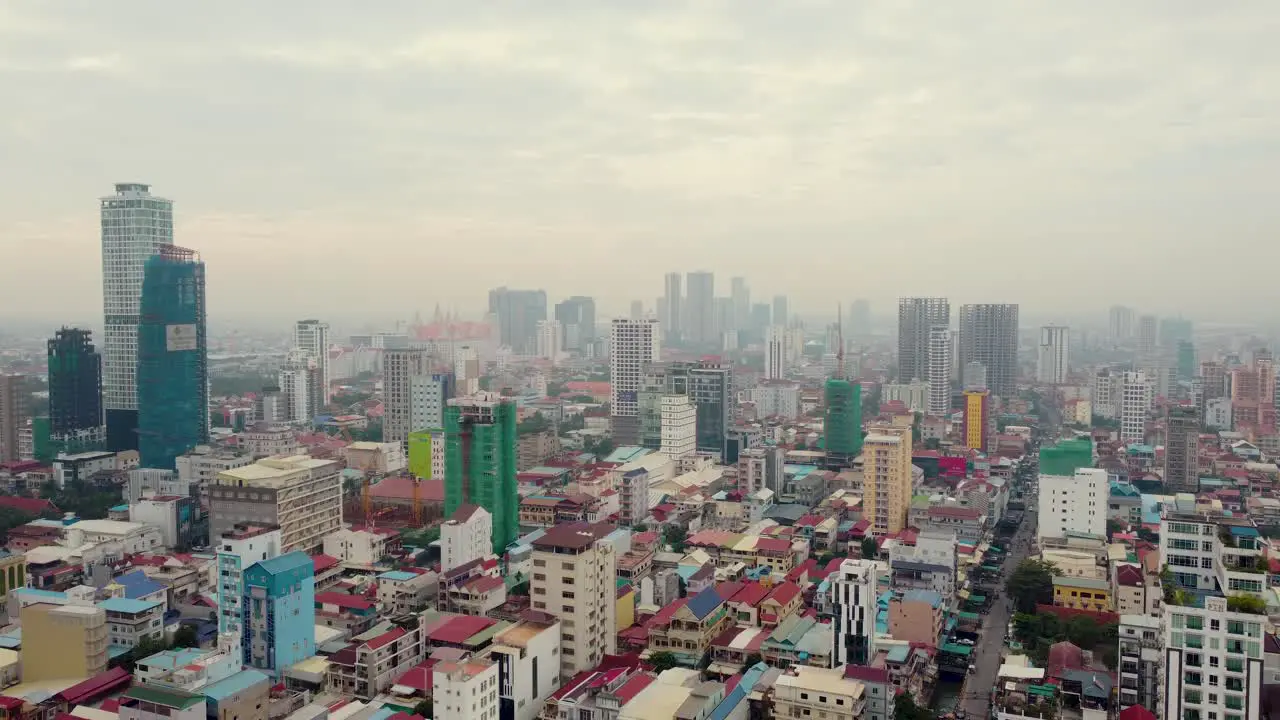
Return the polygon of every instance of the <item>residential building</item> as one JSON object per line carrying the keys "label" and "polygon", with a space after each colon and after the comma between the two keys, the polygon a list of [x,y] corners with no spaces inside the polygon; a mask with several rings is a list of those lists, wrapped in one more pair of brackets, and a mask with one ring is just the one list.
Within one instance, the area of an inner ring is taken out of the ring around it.
{"label": "residential building", "polygon": [[[891,720],[895,717],[896,705],[896,696],[899,691],[894,675],[889,666],[890,662],[887,653],[884,662],[875,666],[846,665],[843,669],[845,679],[861,682],[864,686],[865,708],[865,720]],[[903,692],[910,694],[910,690],[903,688]],[[912,654],[908,653],[908,659]]]}
{"label": "residential building", "polygon": [[1157,336],[1158,320],[1156,316],[1152,315],[1143,315],[1138,318],[1137,335],[1137,348],[1139,355],[1151,355],[1155,350],[1157,346]]}
{"label": "residential building", "polygon": [[937,645],[942,635],[944,618],[946,617],[946,609],[941,595],[934,590],[912,589],[896,593],[889,600],[889,620],[890,634],[896,641],[916,642]]}
{"label": "residential building", "polygon": [[106,670],[108,657],[108,633],[105,610],[88,603],[75,602],[60,604],[39,602],[20,606],[19,616],[24,639],[22,657],[24,682],[33,682],[92,677]]}
{"label": "residential building", "polygon": [[1113,343],[1122,343],[1132,338],[1134,333],[1134,327],[1135,311],[1131,308],[1118,305],[1110,307],[1109,320],[1109,336]]}
{"label": "residential building", "polygon": [[555,320],[559,323],[563,334],[562,345],[563,350],[582,352],[595,341],[596,312],[593,297],[574,296],[556,304],[554,310]]}
{"label": "residential building", "polygon": [[1245,514],[1239,516],[1219,511],[1207,512],[1197,506],[1193,496],[1184,493],[1164,508],[1159,535],[1161,567],[1167,567],[1177,588],[1193,592],[1224,592],[1234,596],[1242,594],[1264,599],[1268,596],[1265,550],[1266,544],[1251,518]]}
{"label": "residential building", "polygon": [[929,388],[928,414],[935,416],[943,416],[949,414],[951,407],[951,373],[953,349],[951,343],[952,337],[950,328],[945,325],[937,325],[930,329],[928,337],[928,356],[927,377]]}
{"label": "residential building", "polygon": [[393,621],[381,623],[377,628],[362,635],[340,650],[328,656],[328,667],[325,674],[325,689],[335,695],[369,701],[390,690],[395,681],[421,662],[426,652],[425,639],[426,622],[420,616],[408,615],[398,617]]}
{"label": "residential building", "polygon": [[912,444],[911,427],[877,425],[869,428],[869,433],[863,440],[862,450],[863,462],[863,517],[870,522],[870,532],[877,535],[897,533],[905,528],[912,495]]}
{"label": "residential building", "polygon": [[1165,652],[1162,680],[1163,700],[1159,717],[1204,719],[1214,717],[1226,720],[1255,720],[1263,717],[1261,701],[1264,683],[1264,633],[1268,624],[1266,616],[1234,611],[1227,598],[1220,595],[1209,595],[1192,604],[1165,604],[1163,615],[1163,637]]}
{"label": "residential building", "polygon": [[493,660],[472,658],[460,661],[443,661],[431,667],[433,714],[435,720],[497,720],[501,717],[499,697],[500,682],[499,675],[499,664]]}
{"label": "residential building", "polygon": [[1163,476],[1165,488],[1171,492],[1199,492],[1199,479],[1198,440],[1200,428],[1199,412],[1195,406],[1170,406],[1166,412],[1166,431]]}
{"label": "residential building", "polygon": [[800,416],[801,402],[801,385],[797,382],[786,380],[774,380],[764,379],[749,394],[756,407],[756,415],[757,419],[775,418],[786,420],[794,420]]}
{"label": "residential building", "polygon": [[146,601],[121,597],[113,597],[102,601],[98,605],[106,614],[109,646],[129,650],[146,641],[161,641],[164,636],[164,603],[157,601]]}
{"label": "residential building", "polygon": [[1112,567],[1111,579],[1113,604],[1115,612],[1122,615],[1137,614],[1148,614],[1149,601],[1147,577],[1141,565],[1126,563],[1115,563]]}
{"label": "residential building", "polygon": [[209,440],[209,389],[207,354],[205,288],[205,266],[195,251],[164,244],[146,261],[139,308],[139,323],[136,331],[137,351],[137,384],[136,395],[138,447],[142,467],[174,469],[176,457]]}
{"label": "residential building", "polygon": [[489,658],[498,664],[498,687],[499,717],[515,720],[533,720],[541,714],[546,700],[559,688],[560,662],[561,624],[551,615],[530,612],[529,617],[497,633],[488,651]]}
{"label": "residential building", "polygon": [[501,287],[489,291],[489,313],[497,316],[500,345],[510,347],[512,351],[524,355],[532,355],[536,350],[537,323],[547,319],[547,298],[544,290],[520,290]]}
{"label": "residential building", "polygon": [[1206,428],[1217,430],[1234,430],[1234,413],[1230,399],[1225,397],[1220,397],[1208,400],[1204,404],[1204,424]]}
{"label": "residential building", "polygon": [[799,666],[790,669],[779,677],[774,685],[773,706],[774,717],[784,718],[815,717],[824,717],[830,720],[855,720],[864,716],[866,705],[865,687],[860,681],[844,678],[844,668],[839,667],[832,669]]}
{"label": "residential building", "polygon": [[330,401],[331,395],[332,373],[329,355],[330,341],[330,329],[329,324],[316,319],[298,320],[294,326],[294,336],[293,345],[315,364],[319,382],[315,393],[318,403],[313,403],[312,413],[317,414]]}
{"label": "residential building", "polygon": [[445,487],[445,515],[452,515],[464,504],[480,505],[492,515],[493,530],[492,543],[494,554],[501,555],[517,537],[519,505],[516,476],[516,407],[513,402],[495,393],[483,392],[449,401],[445,421],[446,468]]}
{"label": "residential building", "polygon": [[790,335],[786,326],[781,324],[770,325],[766,332],[765,343],[765,359],[764,378],[769,379],[782,379],[787,377],[788,369]]}
{"label": "residential building", "polygon": [[341,450],[348,469],[371,475],[381,475],[394,474],[406,469],[408,465],[405,446],[400,443],[360,441],[350,443]]}
{"label": "residential building", "polygon": [[433,373],[433,359],[426,349],[394,349],[383,352],[384,395],[383,442],[407,443],[409,433],[443,427],[446,402],[453,396],[453,378],[447,373]]}
{"label": "residential building", "polygon": [[19,442],[19,431],[25,425],[29,410],[28,394],[25,376],[0,373],[0,462],[20,461]]}
{"label": "residential building", "polygon": [[316,408],[312,404],[313,393],[310,384],[315,366],[313,360],[307,357],[299,350],[293,350],[288,353],[277,374],[277,384],[280,390],[281,412],[271,419],[290,423],[311,425]]}
{"label": "residential building", "polygon": [[289,426],[276,423],[259,423],[248,429],[240,435],[240,447],[254,459],[270,457],[286,457],[296,455],[300,449],[296,433]]}
{"label": "residential building", "polygon": [[961,367],[976,360],[986,367],[989,388],[995,396],[1013,397],[1018,376],[1017,352],[1018,348],[1018,328],[1019,306],[1015,304],[971,304],[962,306],[960,314],[960,345],[957,359]]}
{"label": "residential building", "polygon": [[[54,454],[105,450],[106,438],[102,401],[102,358],[93,345],[90,330],[62,327],[47,344],[47,358],[49,405],[49,432]],[[0,447],[5,444],[7,435],[4,379],[0,377]],[[0,459],[4,459],[4,453],[0,449]]]}
{"label": "residential building", "polygon": [[418,571],[396,570],[383,572],[377,576],[378,602],[384,615],[398,616],[416,613],[429,606],[437,592],[439,584],[439,575],[424,568]]}
{"label": "residential building", "polygon": [[242,627],[241,646],[243,663],[267,673],[278,681],[289,667],[313,655],[315,651],[315,597],[313,561],[305,552],[295,551],[266,560],[256,562],[243,571]]}
{"label": "residential building", "polygon": [[1039,476],[1037,538],[1062,538],[1069,534],[1087,534],[1105,538],[1110,484],[1106,470],[1088,467],[1075,470],[1071,476],[1043,474]]}
{"label": "residential building", "polygon": [[732,369],[730,365],[712,360],[704,360],[697,362],[653,362],[646,366],[639,398],[640,437],[638,445],[654,450],[661,449],[661,396],[674,394],[688,396],[696,409],[697,451],[707,453],[713,453],[723,461],[726,457],[728,438],[733,421],[734,397]]}
{"label": "residential building", "polygon": [[201,687],[199,691],[205,698],[211,717],[220,719],[231,718],[235,720],[267,720],[270,707],[270,693],[272,686],[269,676],[255,670],[242,670],[227,677],[209,683]]}
{"label": "residential building", "polygon": [[683,340],[689,344],[708,346],[716,342],[714,307],[714,274],[710,272],[697,271],[686,274],[686,291],[682,330]]}
{"label": "residential building", "polygon": [[392,550],[399,546],[399,535],[394,529],[370,527],[357,529],[341,528],[330,533],[323,538],[323,554],[330,556],[349,566],[360,568],[370,568],[388,556]]}
{"label": "residential building", "polygon": [[325,536],[338,530],[342,524],[342,494],[341,467],[338,461],[298,456],[264,458],[253,464],[220,472],[208,490],[210,535],[218,537],[242,523],[279,526],[282,534],[282,550],[320,550]]}
{"label": "residential building", "polygon": [[1122,374],[1113,369],[1104,367],[1097,370],[1093,378],[1091,388],[1091,404],[1092,414],[1107,420],[1118,418],[1120,411],[1121,383]]}
{"label": "residential building", "polygon": [[962,442],[963,446],[969,449],[987,452],[991,440],[991,430],[995,423],[990,409],[990,393],[985,390],[976,390],[966,389],[963,393],[963,419]]}
{"label": "residential building", "polygon": [[195,529],[200,512],[198,499],[189,495],[155,495],[148,497],[140,498],[129,504],[128,516],[130,522],[153,526],[159,529],[160,536],[164,547],[179,550],[190,549],[196,542]]}
{"label": "residential building", "polygon": [[930,338],[932,329],[938,326],[950,326],[950,303],[946,298],[899,298],[898,309],[898,382],[909,382],[913,380],[927,380],[929,376]]}
{"label": "residential building", "polygon": [[207,716],[207,702],[204,695],[177,689],[150,685],[138,685],[128,689],[120,698],[118,712],[119,720],[205,720]]}
{"label": "residential building", "polygon": [[148,259],[173,242],[173,214],[171,201],[151,194],[149,185],[136,183],[117,183],[114,194],[100,199],[105,330],[103,337],[103,403],[108,436],[107,448],[114,451],[138,449],[137,425],[138,329],[141,323],[141,304],[145,266]]}
{"label": "residential building", "polygon": [[470,345],[462,345],[454,349],[453,366],[453,375],[455,383],[456,394],[460,396],[470,395],[479,391],[479,382],[482,371],[478,350]]}
{"label": "residential building", "polygon": [[445,572],[490,555],[492,551],[493,525],[492,515],[482,507],[464,502],[440,525],[441,561],[440,571]]}
{"label": "residential building", "polygon": [[1117,407],[1119,408],[1120,430],[1120,439],[1125,442],[1143,442],[1145,435],[1147,414],[1152,402],[1152,386],[1144,372],[1126,371],[1120,377]]}
{"label": "residential building", "polygon": [[553,364],[558,362],[564,349],[563,346],[564,328],[558,320],[544,320],[537,323],[536,352],[537,357],[549,361]]}
{"label": "residential building", "polygon": [[1092,612],[1111,612],[1113,608],[1111,584],[1107,581],[1092,578],[1055,575],[1053,579],[1053,602],[1055,606],[1078,610],[1086,610]]}
{"label": "residential building", "polygon": [[1058,385],[1066,383],[1069,370],[1069,328],[1064,326],[1049,325],[1041,327],[1037,358],[1037,380],[1041,383]]}
{"label": "residential building", "polygon": [[217,557],[216,563],[218,599],[218,634],[229,636],[228,646],[239,649],[240,645],[245,591],[243,573],[245,569],[254,563],[271,559],[280,555],[283,543],[279,526],[238,524],[216,536],[215,542]]}
{"label": "residential building", "polygon": [[830,578],[830,603],[834,643],[832,657],[835,664],[867,664],[875,653],[879,565],[875,561],[846,559],[841,562],[839,569]]}
{"label": "residential building", "polygon": [[828,378],[824,384],[824,432],[826,463],[828,469],[837,470],[847,469],[864,449],[862,429],[861,384],[838,378]]}
{"label": "residential building", "polygon": [[959,567],[957,545],[957,539],[954,534],[922,533],[917,536],[915,546],[895,541],[890,550],[890,588],[903,591],[912,589],[931,590],[949,599],[956,590],[956,578]]}
{"label": "residential building", "polygon": [[885,402],[901,402],[912,412],[929,413],[929,400],[931,396],[930,383],[923,380],[917,379],[907,383],[891,383],[883,386],[883,397]]}
{"label": "residential building", "polygon": [[1118,709],[1122,711],[1135,705],[1143,707],[1153,713],[1162,712],[1163,652],[1161,618],[1143,614],[1121,614],[1118,631],[1119,659]]}
{"label": "residential building", "polygon": [[658,360],[661,353],[660,326],[656,318],[636,320],[616,318],[611,323],[609,360],[611,397],[610,403],[611,425],[614,442],[620,445],[637,445],[640,439],[640,416],[638,395],[642,387],[645,367],[650,363]]}
{"label": "residential building", "polygon": [[677,458],[693,455],[697,448],[696,409],[688,396],[682,395],[664,395],[659,399],[661,418],[661,444],[658,451],[668,457]]}
{"label": "residential building", "polygon": [[567,677],[596,666],[605,656],[616,653],[615,603],[616,585],[616,550],[607,537],[615,528],[605,524],[573,523],[556,525],[533,541],[531,588],[532,609],[546,612],[561,620],[561,677]]}
{"label": "residential building", "polygon": [[647,643],[652,652],[671,652],[679,663],[687,667],[696,667],[705,654],[709,652],[712,642],[719,634],[733,625],[734,621],[728,602],[738,587],[734,584],[735,589],[723,594],[717,586],[710,585],[690,595],[682,602],[675,603],[649,623]]}

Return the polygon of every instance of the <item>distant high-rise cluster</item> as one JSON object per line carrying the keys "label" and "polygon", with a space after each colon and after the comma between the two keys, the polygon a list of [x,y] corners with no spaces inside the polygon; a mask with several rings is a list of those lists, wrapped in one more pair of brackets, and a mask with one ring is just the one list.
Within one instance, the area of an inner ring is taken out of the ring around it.
{"label": "distant high-rise cluster", "polygon": [[950,302],[945,298],[908,297],[899,299],[898,312],[898,377],[900,382],[909,382],[913,380],[925,380],[929,379],[930,334],[938,326],[950,326]]}

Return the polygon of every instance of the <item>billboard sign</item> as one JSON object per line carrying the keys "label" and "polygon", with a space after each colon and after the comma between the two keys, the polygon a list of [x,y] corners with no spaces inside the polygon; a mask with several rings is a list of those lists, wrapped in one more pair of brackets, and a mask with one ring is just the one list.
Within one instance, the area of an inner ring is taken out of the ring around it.
{"label": "billboard sign", "polygon": [[197,328],[195,324],[171,324],[166,326],[166,348],[168,352],[187,351],[195,351],[198,346],[198,339]]}

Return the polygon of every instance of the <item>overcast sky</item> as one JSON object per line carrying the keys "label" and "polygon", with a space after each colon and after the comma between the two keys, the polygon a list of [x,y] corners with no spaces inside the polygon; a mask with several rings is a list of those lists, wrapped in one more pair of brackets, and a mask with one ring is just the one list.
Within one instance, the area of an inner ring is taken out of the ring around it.
{"label": "overcast sky", "polygon": [[176,202],[176,242],[200,250],[209,266],[211,312],[219,318],[428,314],[437,302],[479,312],[491,286],[543,287],[551,297],[594,294],[608,312],[660,294],[666,270],[712,269],[724,295],[731,275],[746,275],[756,297],[785,292],[796,311],[818,311],[863,295],[882,313],[899,294],[948,295],[955,302],[1020,302],[1026,312],[1076,314],[1116,302],[1204,319],[1227,317],[1238,302],[1249,313],[1271,313],[1280,258],[1280,5],[1273,0],[1128,2],[763,0],[706,1],[625,0],[217,2],[55,0],[0,5],[0,315],[34,313],[80,319],[102,315],[96,199],[120,181],[146,182]]}

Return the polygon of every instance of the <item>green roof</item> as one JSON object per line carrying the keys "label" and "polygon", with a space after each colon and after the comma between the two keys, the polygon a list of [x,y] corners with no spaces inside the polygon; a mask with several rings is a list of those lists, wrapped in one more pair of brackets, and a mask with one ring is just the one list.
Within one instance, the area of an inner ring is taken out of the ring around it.
{"label": "green roof", "polygon": [[968,656],[972,654],[973,648],[969,646],[950,643],[946,643],[941,648],[942,652],[960,655],[964,656]]}
{"label": "green roof", "polygon": [[125,698],[133,699],[173,708],[186,709],[205,701],[204,696],[189,693],[182,691],[143,685],[139,685],[131,688],[123,694]]}

